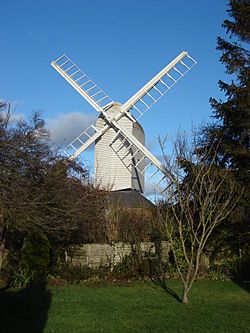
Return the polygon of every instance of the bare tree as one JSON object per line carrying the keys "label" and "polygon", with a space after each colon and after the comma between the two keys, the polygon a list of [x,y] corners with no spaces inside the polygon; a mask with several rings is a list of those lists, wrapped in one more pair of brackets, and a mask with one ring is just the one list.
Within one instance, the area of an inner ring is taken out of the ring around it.
{"label": "bare tree", "polygon": [[65,161],[52,150],[49,141],[49,135],[39,114],[35,112],[30,122],[22,121],[15,121],[11,111],[11,106],[5,103],[1,103],[0,106],[0,270],[6,247],[6,241],[9,235],[17,231],[22,233],[39,230],[44,232],[53,240],[61,240],[70,237],[72,231],[78,227],[80,222],[85,218],[87,212],[82,209],[82,200],[87,204],[86,187],[83,186],[81,179],[86,177],[86,170],[77,164],[70,164]]}
{"label": "bare tree", "polygon": [[[204,151],[201,156],[196,148],[197,137],[194,133],[191,144],[184,136],[179,136],[177,140],[174,144],[173,152],[170,158],[165,151],[165,142],[160,142],[166,165],[167,179],[167,187],[165,191],[165,203],[160,206],[158,216],[168,238],[176,267],[183,285],[182,303],[188,303],[188,295],[199,270],[202,254],[206,245],[214,230],[220,223],[226,219],[235,206],[241,194],[237,193],[230,172],[224,173],[213,163],[213,159],[208,163],[206,158],[204,158]],[[211,145],[206,147],[206,153],[215,157],[217,152],[218,146]]]}

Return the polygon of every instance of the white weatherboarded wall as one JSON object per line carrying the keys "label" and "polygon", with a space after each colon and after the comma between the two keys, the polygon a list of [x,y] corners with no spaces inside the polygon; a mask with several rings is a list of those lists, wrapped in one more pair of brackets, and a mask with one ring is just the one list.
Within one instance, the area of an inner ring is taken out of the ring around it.
{"label": "white weatherboarded wall", "polygon": [[[130,163],[132,161],[133,163],[140,159],[140,153],[137,153],[133,158],[133,162],[132,159],[133,150],[132,148],[123,160],[114,152],[119,148],[120,143],[118,139],[111,147],[111,143],[117,134],[117,130],[112,127],[98,139],[95,144],[94,176],[95,186],[106,190],[112,190],[114,191],[124,189],[131,188],[143,193],[144,187],[144,177],[139,173],[136,170]],[[138,122],[133,122],[129,117],[125,115],[118,122],[121,126],[132,135],[133,135],[144,145],[144,131]],[[106,112],[110,115],[117,116],[120,112],[121,105],[118,103],[114,103]],[[101,129],[106,123],[102,115],[97,118],[96,127],[97,129]],[[126,144],[119,149],[120,157],[126,154]],[[143,170],[143,161],[138,167]]]}

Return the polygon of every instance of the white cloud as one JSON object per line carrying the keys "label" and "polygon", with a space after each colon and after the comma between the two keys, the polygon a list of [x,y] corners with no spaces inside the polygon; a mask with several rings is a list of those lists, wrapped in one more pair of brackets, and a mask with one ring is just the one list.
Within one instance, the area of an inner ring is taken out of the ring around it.
{"label": "white cloud", "polygon": [[61,147],[63,147],[69,143],[89,126],[95,123],[96,119],[94,115],[87,114],[83,114],[79,112],[74,112],[67,114],[59,114],[53,118],[46,119],[47,128],[49,129],[51,136],[51,141]]}
{"label": "white cloud", "polygon": [[[10,111],[9,120],[11,123],[15,123],[20,121],[24,121],[26,120],[26,116],[22,113],[16,113],[15,111],[16,107],[14,106],[13,108],[13,104],[11,104]],[[7,115],[8,105],[6,109],[5,108],[1,109],[1,113],[3,117],[6,117]],[[0,97],[0,102],[5,102],[1,99]]]}
{"label": "white cloud", "polygon": [[10,122],[16,123],[17,122],[24,121],[26,120],[26,116],[24,114],[20,113],[16,113],[12,112],[10,115]]}

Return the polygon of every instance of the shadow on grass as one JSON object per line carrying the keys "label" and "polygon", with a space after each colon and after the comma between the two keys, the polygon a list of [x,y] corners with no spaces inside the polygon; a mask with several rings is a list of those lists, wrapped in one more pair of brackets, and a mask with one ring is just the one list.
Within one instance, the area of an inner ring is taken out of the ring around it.
{"label": "shadow on grass", "polygon": [[153,276],[155,277],[150,277],[150,281],[155,285],[162,288],[165,292],[179,302],[182,302],[181,298],[179,296],[172,288],[168,287],[168,286],[166,281],[167,280],[157,276]]}
{"label": "shadow on grass", "polygon": [[18,290],[0,290],[0,307],[1,321],[0,325],[1,329],[1,332],[8,333],[42,333],[46,324],[48,315],[48,311],[50,306],[52,296],[50,292],[45,288],[47,287],[30,287]]}

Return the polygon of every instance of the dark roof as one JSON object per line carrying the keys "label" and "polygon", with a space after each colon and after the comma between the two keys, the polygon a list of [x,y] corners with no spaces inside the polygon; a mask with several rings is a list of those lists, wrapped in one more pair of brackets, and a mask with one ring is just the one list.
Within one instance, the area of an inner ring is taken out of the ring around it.
{"label": "dark roof", "polygon": [[108,194],[110,202],[117,205],[121,207],[132,208],[150,208],[154,207],[154,204],[137,191],[133,189],[121,189],[123,190],[112,191]]}

